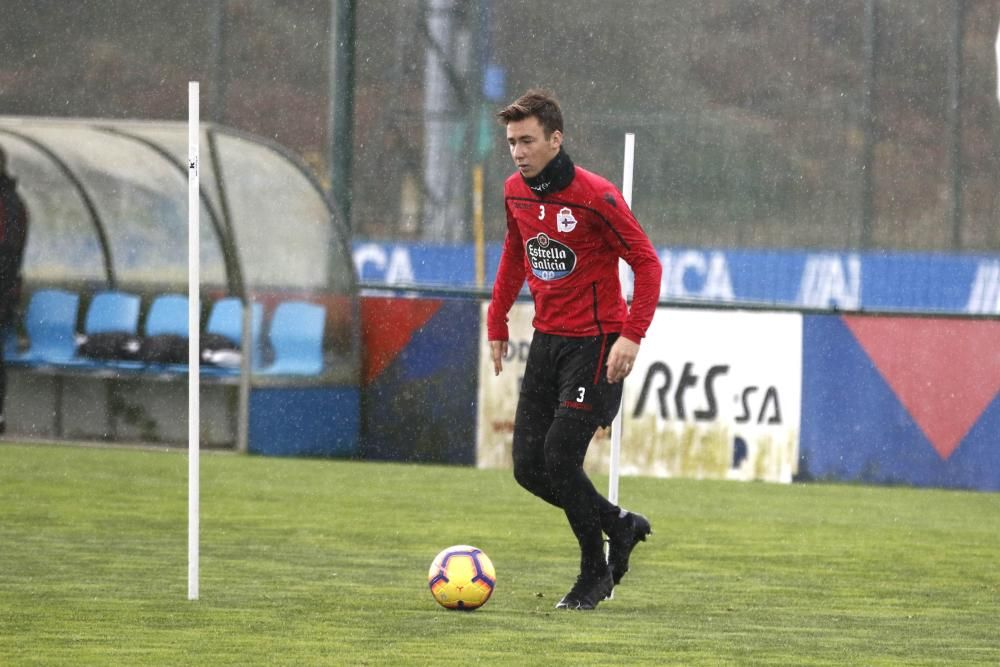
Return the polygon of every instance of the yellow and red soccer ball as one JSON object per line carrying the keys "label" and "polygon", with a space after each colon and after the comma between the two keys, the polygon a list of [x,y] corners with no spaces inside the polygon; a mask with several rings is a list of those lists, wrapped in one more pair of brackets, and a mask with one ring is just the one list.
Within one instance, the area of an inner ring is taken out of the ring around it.
{"label": "yellow and red soccer ball", "polygon": [[431,593],[437,602],[446,608],[471,611],[485,604],[492,594],[496,583],[495,569],[489,557],[480,549],[467,545],[457,545],[446,548],[436,556],[429,569],[428,580]]}

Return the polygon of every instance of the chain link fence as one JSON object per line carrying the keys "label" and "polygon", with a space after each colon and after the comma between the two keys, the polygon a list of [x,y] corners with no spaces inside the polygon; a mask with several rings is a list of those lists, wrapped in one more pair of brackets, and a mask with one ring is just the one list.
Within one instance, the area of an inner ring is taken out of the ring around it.
{"label": "chain link fence", "polygon": [[[1000,139],[994,47],[1000,11],[994,2],[919,0],[749,0],[609,2],[586,0],[560,2],[408,0],[389,10],[380,3],[359,3],[357,88],[360,102],[353,195],[356,231],[372,237],[462,242],[471,239],[472,171],[478,163],[485,171],[485,223],[487,239],[503,236],[502,181],[511,171],[502,129],[491,121],[492,112],[531,86],[548,87],[562,100],[567,122],[567,149],[578,163],[620,181],[624,132],[638,135],[634,210],[657,244],[740,247],[863,248],[910,250],[995,250],[1000,248],[998,185]],[[463,102],[455,112],[441,118],[423,83],[439,65],[446,69],[449,85],[443,93]],[[446,13],[449,31],[432,35],[427,27]],[[430,157],[425,145],[431,137],[448,148]],[[499,72],[504,84],[484,91],[481,83]],[[432,223],[447,208],[448,226]],[[442,66],[429,61],[431,51],[444,56]],[[448,189],[433,186],[442,174]]]}
{"label": "chain link fence", "polygon": [[[709,247],[863,249],[996,252],[1000,247],[1000,112],[998,104],[996,40],[1000,8],[995,0],[499,0],[179,0],[171,4],[152,0],[63,3],[5,0],[0,30],[0,107],[4,114],[183,119],[186,81],[201,80],[205,102],[203,117],[278,141],[304,156],[334,192],[338,178],[346,181],[346,210],[357,238],[469,243],[473,234],[474,171],[482,168],[485,237],[495,241],[503,235],[502,181],[512,170],[501,129],[491,114],[531,86],[550,87],[564,103],[568,151],[578,163],[620,181],[624,132],[637,133],[634,209],[657,245]],[[349,133],[334,134],[334,107],[352,94]],[[333,77],[337,52],[354,53],[350,77]],[[343,155],[351,170],[330,168]],[[351,26],[337,22],[352,11]]]}

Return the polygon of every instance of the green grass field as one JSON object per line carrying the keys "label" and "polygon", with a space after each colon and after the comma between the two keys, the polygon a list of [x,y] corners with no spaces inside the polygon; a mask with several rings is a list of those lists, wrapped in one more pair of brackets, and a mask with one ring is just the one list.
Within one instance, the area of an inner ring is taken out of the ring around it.
{"label": "green grass field", "polygon": [[[576,548],[561,513],[521,491],[507,472],[447,467],[265,458],[212,453],[202,456],[201,600],[187,601],[187,457],[178,451],[1,444],[0,449],[0,665],[286,665],[465,664],[572,665],[761,664],[1000,664],[1000,494],[822,484],[793,486],[623,478],[623,503],[649,514],[656,532],[633,555],[633,568],[612,599],[593,612],[557,612],[552,607],[575,578]],[[498,588],[487,606],[471,614],[439,608],[426,588],[426,569],[441,547],[466,542],[484,548],[497,567]]]}

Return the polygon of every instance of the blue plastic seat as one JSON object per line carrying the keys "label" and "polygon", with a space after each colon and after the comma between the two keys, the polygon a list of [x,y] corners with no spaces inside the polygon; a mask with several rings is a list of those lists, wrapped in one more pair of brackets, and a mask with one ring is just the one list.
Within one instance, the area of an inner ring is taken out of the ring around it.
{"label": "blue plastic seat", "polygon": [[[212,334],[222,336],[236,344],[242,350],[246,348],[243,342],[242,332],[243,304],[242,300],[236,297],[226,297],[215,302],[212,307],[205,330],[206,334]],[[262,355],[260,341],[263,319],[263,306],[259,303],[251,303],[251,342],[249,347],[252,351],[251,361],[253,368],[260,368],[262,361]],[[231,369],[219,368],[214,369],[210,366],[202,365],[202,371],[210,370],[229,371]]]}
{"label": "blue plastic seat", "polygon": [[[87,309],[83,330],[85,337],[90,337],[100,334],[123,334],[135,337],[135,344],[138,349],[138,328],[140,315],[141,299],[138,295],[126,292],[112,291],[100,291],[94,295]],[[121,370],[140,370],[143,366],[142,362],[125,359],[93,359],[78,353],[71,363],[83,366]]]}
{"label": "blue plastic seat", "polygon": [[189,336],[189,301],[187,296],[176,294],[166,294],[155,297],[147,315],[144,330],[145,336],[168,335],[174,335],[186,338]]}
{"label": "blue plastic seat", "polygon": [[159,359],[157,355],[163,355],[170,349],[169,358],[181,350],[175,348],[173,342],[164,343],[155,341],[156,337],[165,336],[182,338],[185,342],[189,337],[189,301],[187,295],[175,294],[163,294],[154,298],[147,313],[144,328],[144,339],[142,345],[142,362],[120,362],[127,368],[145,365],[148,370],[166,374],[184,374],[188,370],[187,353],[182,353],[183,362]]}
{"label": "blue plastic seat", "polygon": [[306,302],[290,301],[279,304],[274,312],[271,324],[269,338],[274,355],[274,362],[261,372],[270,375],[316,375],[323,371],[323,338],[325,326],[326,312],[322,306]]}
{"label": "blue plastic seat", "polygon": [[[234,342],[240,343],[242,339],[242,315],[243,303],[238,297],[227,297],[217,301],[212,307],[206,327],[206,332],[225,336]],[[254,302],[251,306],[251,336],[254,341],[258,341],[263,317],[263,309],[261,304]]]}
{"label": "blue plastic seat", "polygon": [[8,355],[8,362],[28,364],[67,363],[73,359],[76,345],[75,332],[80,298],[77,294],[55,289],[37,290],[31,297],[25,317],[25,327],[29,342],[29,348],[21,354]]}
{"label": "blue plastic seat", "polygon": [[100,333],[120,333],[137,334],[141,301],[139,295],[117,291],[105,291],[95,294],[88,308],[84,326],[84,334],[89,335]]}

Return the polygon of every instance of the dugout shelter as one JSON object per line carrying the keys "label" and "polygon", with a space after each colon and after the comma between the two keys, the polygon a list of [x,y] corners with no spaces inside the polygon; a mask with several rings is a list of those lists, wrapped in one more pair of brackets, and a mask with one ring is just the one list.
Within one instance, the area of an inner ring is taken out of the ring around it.
{"label": "dugout shelter", "polygon": [[[184,442],[187,432],[186,363],[130,353],[138,344],[143,352],[152,340],[187,343],[188,216],[187,124],[178,122],[0,117],[0,141],[31,217],[19,314],[5,341],[9,380],[6,411],[9,433],[22,436],[108,440]],[[222,354],[203,356],[201,426],[203,443],[269,454],[345,455],[353,453],[358,445],[360,360],[357,291],[346,226],[304,162],[279,144],[211,123],[202,123],[200,143],[200,337],[213,342]],[[129,350],[96,358],[80,343],[100,339],[101,332],[128,335]]]}

